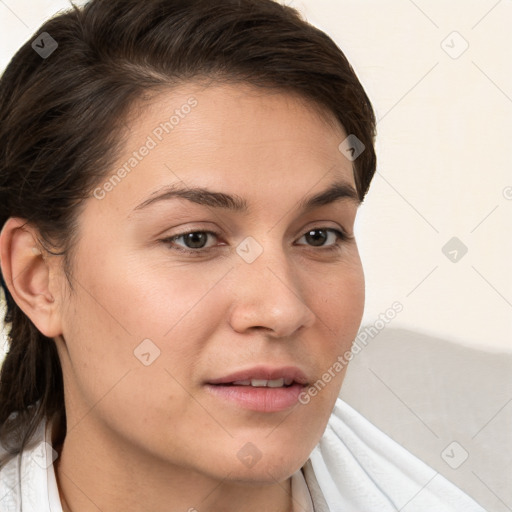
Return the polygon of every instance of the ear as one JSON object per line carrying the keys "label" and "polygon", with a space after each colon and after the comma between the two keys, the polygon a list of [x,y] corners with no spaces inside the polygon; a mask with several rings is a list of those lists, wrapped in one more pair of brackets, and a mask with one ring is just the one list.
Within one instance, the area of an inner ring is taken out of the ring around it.
{"label": "ear", "polygon": [[52,290],[57,290],[57,282],[49,262],[48,254],[37,241],[37,230],[28,224],[26,219],[12,217],[7,220],[0,234],[0,265],[4,280],[13,299],[43,335],[52,338],[62,334],[60,312],[58,308],[59,301],[55,300]]}

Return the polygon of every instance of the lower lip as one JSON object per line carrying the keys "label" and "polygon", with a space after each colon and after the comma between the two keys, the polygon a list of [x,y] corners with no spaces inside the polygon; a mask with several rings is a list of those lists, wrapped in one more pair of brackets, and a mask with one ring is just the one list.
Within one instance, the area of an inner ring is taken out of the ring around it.
{"label": "lower lip", "polygon": [[205,386],[209,392],[224,400],[232,402],[245,409],[261,412],[276,412],[285,410],[295,405],[298,401],[300,393],[304,390],[304,386],[297,384],[287,387],[278,388],[228,385],[213,385],[209,384]]}

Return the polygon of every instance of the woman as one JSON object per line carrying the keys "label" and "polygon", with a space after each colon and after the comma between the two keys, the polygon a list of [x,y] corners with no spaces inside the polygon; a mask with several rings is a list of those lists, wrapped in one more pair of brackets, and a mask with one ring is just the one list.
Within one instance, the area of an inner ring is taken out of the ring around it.
{"label": "woman", "polygon": [[347,365],[342,362],[357,332],[364,308],[364,278],[353,230],[356,214],[375,172],[375,118],[369,99],[340,49],[324,34],[301,19],[295,11],[270,0],[209,1],[197,0],[96,0],[47,21],[10,62],[0,85],[1,146],[0,161],[0,253],[10,347],[1,371],[0,436],[4,451],[0,480],[1,511],[275,511],[481,511],[476,503],[388,438],[337,398]]}

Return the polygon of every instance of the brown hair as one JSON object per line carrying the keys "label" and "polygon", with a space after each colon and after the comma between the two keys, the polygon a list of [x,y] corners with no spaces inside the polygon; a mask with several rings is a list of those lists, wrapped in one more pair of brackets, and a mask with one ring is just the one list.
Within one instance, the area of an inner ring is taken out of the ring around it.
{"label": "brown hair", "polygon": [[[131,107],[147,92],[168,89],[191,80],[205,78],[213,82],[242,83],[295,93],[333,115],[349,134],[354,134],[365,146],[363,153],[352,163],[358,196],[363,200],[375,171],[375,117],[370,101],[344,54],[328,36],[302,19],[297,11],[270,0],[90,0],[82,9],[75,6],[44,23],[33,37],[21,47],[9,64],[0,80],[0,229],[10,216],[23,218],[35,227],[45,250],[64,257],[64,269],[70,285],[72,255],[81,205],[108,172],[122,148],[124,123]],[[11,297],[2,275],[2,285],[7,306],[5,323],[10,325],[8,336],[9,349],[0,372],[0,442],[11,456],[22,452],[42,419],[59,418],[61,430],[65,431],[64,394],[62,372],[54,340],[43,336]],[[31,44],[46,31],[59,45],[50,55],[41,55]]]}

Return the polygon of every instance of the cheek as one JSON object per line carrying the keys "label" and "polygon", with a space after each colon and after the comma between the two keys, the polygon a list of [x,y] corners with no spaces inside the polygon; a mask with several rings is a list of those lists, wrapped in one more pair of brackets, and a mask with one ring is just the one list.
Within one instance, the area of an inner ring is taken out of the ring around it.
{"label": "cheek", "polygon": [[[77,434],[95,418],[99,418],[112,429],[133,442],[152,445],[144,433],[153,431],[156,425],[165,424],[165,432],[156,432],[171,446],[173,436],[183,436],[176,418],[180,416],[198,418],[193,424],[201,426],[204,412],[184,389],[195,392],[191,387],[191,375],[208,336],[209,312],[201,303],[201,299],[212,286],[209,279],[177,272],[164,279],[164,271],[157,280],[154,272],[141,267],[124,272],[129,266],[129,262],[108,264],[104,259],[94,272],[82,271],[76,278],[75,295],[68,306],[64,326],[64,337],[68,345],[61,358],[65,371],[70,431],[78,424]],[[215,428],[213,420],[207,428]],[[213,303],[205,300],[211,309]],[[188,424],[188,430],[195,430]]]}
{"label": "cheek", "polygon": [[365,285],[363,269],[359,259],[354,257],[354,261],[335,269],[322,279],[312,283],[310,289],[311,297],[316,297],[315,302],[317,316],[322,320],[330,334],[330,339],[334,339],[338,347],[350,344],[356,336],[364,312],[365,294]]}
{"label": "cheek", "polygon": [[[176,383],[169,385],[170,376],[164,372],[153,378],[151,374],[154,368],[169,369],[180,382],[188,379],[208,338],[218,315],[215,309],[215,293],[209,294],[225,272],[215,271],[199,273],[190,266],[167,268],[162,264],[156,268],[146,261],[122,259],[121,254],[103,252],[99,258],[92,258],[94,250],[90,249],[81,258],[82,263],[77,268],[75,292],[65,314],[64,327],[64,337],[68,343],[68,351],[75,380],[90,404],[98,400],[128,371],[145,370],[140,382],[141,388],[148,387],[149,382],[154,389],[166,389],[172,395]],[[94,265],[84,265],[84,261],[94,261]],[[160,386],[165,381],[166,386]]]}
{"label": "cheek", "polygon": [[364,310],[365,294],[365,286],[363,270],[359,260],[355,259],[354,263],[345,266],[332,273],[327,281],[316,282],[310,290],[311,296],[316,298],[314,305],[318,320],[318,330],[323,334],[315,336],[318,341],[317,360],[317,374],[320,380],[313,395],[308,398],[318,407],[330,412],[339,393],[351,356],[350,351],[360,325]]}

